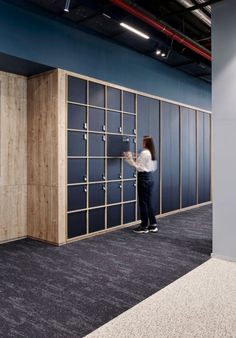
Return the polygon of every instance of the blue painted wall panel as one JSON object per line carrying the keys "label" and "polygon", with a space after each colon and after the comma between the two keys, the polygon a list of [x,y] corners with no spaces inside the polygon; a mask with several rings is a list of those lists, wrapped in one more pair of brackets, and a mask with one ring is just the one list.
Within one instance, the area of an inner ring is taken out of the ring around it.
{"label": "blue painted wall panel", "polygon": [[1,1],[0,2],[1,9],[0,14],[0,52],[23,58],[50,66],[64,69],[124,86],[137,90],[160,96],[169,99],[196,106],[202,109],[211,109],[211,86],[201,80],[189,76],[158,61],[112,42],[110,41],[71,27],[47,17],[43,17],[38,14],[32,13]]}

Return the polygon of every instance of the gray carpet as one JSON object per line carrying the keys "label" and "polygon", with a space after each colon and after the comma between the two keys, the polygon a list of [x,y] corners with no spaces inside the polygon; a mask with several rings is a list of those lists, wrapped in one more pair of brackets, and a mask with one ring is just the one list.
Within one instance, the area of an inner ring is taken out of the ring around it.
{"label": "gray carpet", "polygon": [[159,219],[160,233],[141,235],[133,233],[130,228],[70,244],[62,247],[55,247],[32,240],[24,240],[0,246],[0,337],[27,337],[31,338],[52,337],[82,337],[159,290],[196,267],[208,259],[211,252],[212,215],[210,205],[161,219]]}

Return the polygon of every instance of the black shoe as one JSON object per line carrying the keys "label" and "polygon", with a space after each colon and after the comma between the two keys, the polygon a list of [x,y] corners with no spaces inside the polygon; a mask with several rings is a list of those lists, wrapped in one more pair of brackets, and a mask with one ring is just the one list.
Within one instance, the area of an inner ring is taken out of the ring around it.
{"label": "black shoe", "polygon": [[148,227],[148,231],[154,233],[158,232],[158,228],[156,224],[154,224],[149,226]]}
{"label": "black shoe", "polygon": [[144,227],[140,226],[138,227],[134,229],[133,228],[133,232],[143,234],[147,234],[149,231],[147,227]]}

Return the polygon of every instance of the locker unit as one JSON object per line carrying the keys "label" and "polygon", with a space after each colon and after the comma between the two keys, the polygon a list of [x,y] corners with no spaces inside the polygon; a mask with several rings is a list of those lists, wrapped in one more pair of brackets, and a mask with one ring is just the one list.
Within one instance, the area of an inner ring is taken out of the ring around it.
{"label": "locker unit", "polygon": [[155,214],[162,214],[209,201],[210,197],[210,161],[211,153],[210,130],[210,115],[199,111],[151,97],[114,87],[108,84],[98,83],[94,80],[82,79],[76,76],[68,76],[67,119],[67,238],[70,239],[134,222],[138,220],[137,171],[122,158],[122,151],[117,150],[116,144],[121,144],[121,137],[129,139],[129,148],[135,159],[137,154],[142,148],[142,136],[152,136],[156,150],[157,169],[153,174],[155,184],[153,192],[153,203]]}
{"label": "locker unit", "polygon": [[[136,201],[136,171],[128,165],[122,157],[123,149],[130,150],[136,154],[136,94],[127,92],[92,81],[75,81],[71,75],[68,80],[67,125],[68,132],[67,151],[68,158],[67,163],[67,190],[68,194],[67,205],[68,218],[67,223],[67,233],[68,239],[121,225],[123,218],[127,224],[136,220],[136,203],[125,203],[129,201]],[[120,149],[117,153],[116,144],[120,144]],[[82,87],[83,93],[77,94]]]}

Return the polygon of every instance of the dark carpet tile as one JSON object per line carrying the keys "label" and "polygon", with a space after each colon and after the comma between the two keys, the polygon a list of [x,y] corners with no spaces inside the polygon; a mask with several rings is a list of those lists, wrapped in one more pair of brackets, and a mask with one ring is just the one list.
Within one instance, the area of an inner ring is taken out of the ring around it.
{"label": "dark carpet tile", "polygon": [[128,228],[70,244],[60,247],[56,247],[28,239],[1,245],[0,250],[0,337],[58,338],[82,337],[138,303],[206,261],[211,254],[212,218],[211,206],[205,206],[200,208],[163,218],[159,220],[160,231],[156,234],[139,235],[134,233]]}

